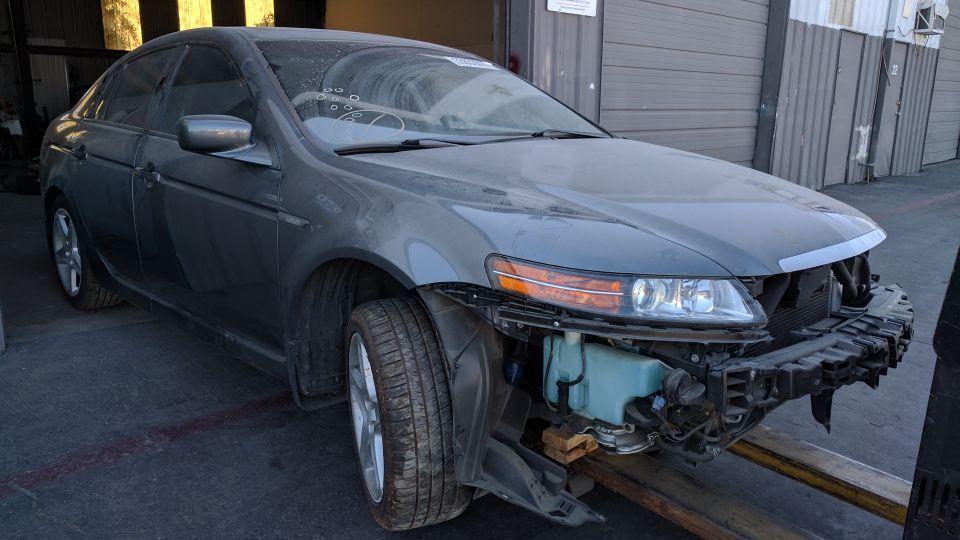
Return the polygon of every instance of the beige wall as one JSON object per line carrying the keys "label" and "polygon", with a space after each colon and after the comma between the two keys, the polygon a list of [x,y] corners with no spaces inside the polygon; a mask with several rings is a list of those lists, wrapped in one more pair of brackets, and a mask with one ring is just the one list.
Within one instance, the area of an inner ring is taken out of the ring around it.
{"label": "beige wall", "polygon": [[494,1],[488,0],[327,0],[326,7],[325,27],[329,29],[344,30],[390,35],[436,43],[468,51],[490,59],[494,55],[493,34]]}

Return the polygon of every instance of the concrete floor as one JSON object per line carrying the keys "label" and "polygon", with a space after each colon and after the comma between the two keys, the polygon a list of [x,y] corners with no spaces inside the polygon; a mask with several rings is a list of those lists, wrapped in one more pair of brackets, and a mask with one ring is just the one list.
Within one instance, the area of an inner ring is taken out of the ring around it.
{"label": "concrete floor", "polygon": [[[72,311],[61,297],[45,250],[40,199],[0,192],[0,292],[9,350],[0,355],[0,538],[101,537],[386,537],[368,514],[350,442],[350,426],[345,404],[312,415],[298,410],[287,397],[285,385],[136,308],[125,306],[87,313]],[[833,435],[828,435],[811,419],[807,400],[786,405],[767,419],[767,424],[905,478],[912,477],[934,361],[932,333],[960,236],[960,163],[953,162],[914,176],[888,179],[869,185],[837,186],[826,192],[865,211],[885,226],[890,238],[872,253],[873,271],[908,288],[917,312],[916,337],[903,365],[882,380],[876,392],[862,385],[841,390],[835,398]],[[896,538],[900,528],[726,454],[718,461],[689,472],[705,481],[825,537]],[[554,525],[490,496],[475,501],[463,516],[449,523],[397,536],[428,538],[685,537],[683,531],[599,486],[584,499],[610,519],[606,524],[569,528]]]}

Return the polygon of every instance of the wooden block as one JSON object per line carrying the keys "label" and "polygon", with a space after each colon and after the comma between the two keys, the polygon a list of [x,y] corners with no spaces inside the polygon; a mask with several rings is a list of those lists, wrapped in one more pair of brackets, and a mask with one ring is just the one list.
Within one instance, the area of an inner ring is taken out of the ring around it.
{"label": "wooden block", "polygon": [[549,428],[542,433],[542,438],[544,454],[562,464],[568,464],[584,456],[598,448],[598,443],[592,436],[584,434],[575,434],[565,427],[559,428]]}

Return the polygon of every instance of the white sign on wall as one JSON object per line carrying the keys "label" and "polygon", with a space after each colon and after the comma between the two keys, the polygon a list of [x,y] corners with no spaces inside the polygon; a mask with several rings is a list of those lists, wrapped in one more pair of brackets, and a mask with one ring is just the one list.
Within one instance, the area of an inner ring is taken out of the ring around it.
{"label": "white sign on wall", "polygon": [[597,0],[547,0],[547,9],[551,11],[594,17],[597,11]]}

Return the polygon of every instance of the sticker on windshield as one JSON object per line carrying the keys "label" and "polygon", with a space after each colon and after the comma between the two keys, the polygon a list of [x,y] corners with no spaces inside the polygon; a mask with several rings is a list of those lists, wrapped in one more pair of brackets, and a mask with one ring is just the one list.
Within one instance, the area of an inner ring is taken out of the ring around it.
{"label": "sticker on windshield", "polygon": [[347,144],[379,142],[394,138],[405,130],[405,122],[398,116],[388,112],[373,110],[356,110],[342,115],[331,125],[330,134],[335,141]]}
{"label": "sticker on windshield", "polygon": [[498,70],[497,66],[490,62],[467,58],[444,56],[445,59],[461,67],[470,67],[472,68]]}

